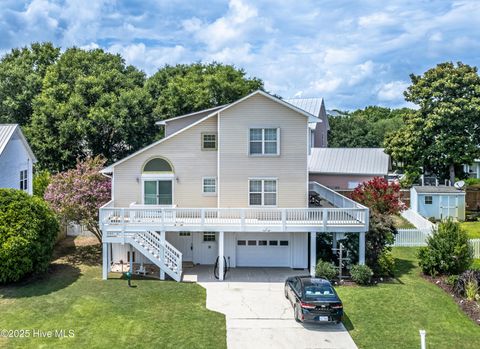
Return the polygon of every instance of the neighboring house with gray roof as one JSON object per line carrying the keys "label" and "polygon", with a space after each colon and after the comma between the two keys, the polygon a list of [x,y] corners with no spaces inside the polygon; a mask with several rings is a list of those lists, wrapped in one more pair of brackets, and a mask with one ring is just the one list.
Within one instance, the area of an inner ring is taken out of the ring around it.
{"label": "neighboring house with gray roof", "polygon": [[33,164],[37,161],[30,147],[21,130],[19,125],[15,124],[0,124],[0,188],[11,188],[23,190],[31,194],[33,193],[33,186],[32,182],[33,176]]}
{"label": "neighboring house with gray roof", "polygon": [[362,182],[370,180],[375,177],[382,177],[386,178],[390,169],[390,159],[389,155],[385,153],[383,148],[313,148],[308,160],[309,175],[310,181],[315,181],[333,189],[354,189]]}

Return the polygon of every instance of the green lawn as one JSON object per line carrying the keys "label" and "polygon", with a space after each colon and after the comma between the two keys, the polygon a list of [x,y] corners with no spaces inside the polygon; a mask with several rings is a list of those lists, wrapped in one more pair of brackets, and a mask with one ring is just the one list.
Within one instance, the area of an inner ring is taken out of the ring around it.
{"label": "green lawn", "polygon": [[480,270],[480,259],[474,259],[472,263],[472,264],[471,268],[476,270]]}
{"label": "green lawn", "polygon": [[28,338],[0,339],[0,348],[187,348],[226,348],[226,329],[224,315],[209,311],[205,307],[206,292],[203,288],[195,284],[168,282],[144,279],[132,281],[136,288],[128,288],[126,280],[116,279],[105,281],[101,280],[101,270],[97,263],[77,264],[63,260],[54,264],[48,275],[36,281],[13,287],[0,287],[0,329],[57,330],[74,330],[74,338]]}
{"label": "green lawn", "polygon": [[460,223],[462,228],[467,231],[468,234],[470,239],[480,239],[480,222],[476,221],[478,222],[462,222]]}
{"label": "green lawn", "polygon": [[447,293],[435,285],[428,282],[420,277],[415,255],[416,248],[395,248],[393,252],[397,262],[397,280],[393,283],[367,287],[338,287],[337,290],[344,302],[346,317],[344,323],[355,341],[360,348],[420,348],[419,335],[419,329],[425,329],[427,333],[427,347],[439,349],[444,348],[478,348],[480,341],[480,327],[465,315]]}
{"label": "green lawn", "polygon": [[391,216],[394,222],[395,227],[398,229],[413,229],[416,227],[407,220],[401,216],[399,215],[393,215]]}

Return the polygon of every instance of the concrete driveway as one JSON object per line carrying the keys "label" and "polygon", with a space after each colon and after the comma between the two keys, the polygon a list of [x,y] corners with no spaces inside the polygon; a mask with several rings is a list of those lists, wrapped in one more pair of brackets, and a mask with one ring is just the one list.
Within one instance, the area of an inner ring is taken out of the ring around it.
{"label": "concrete driveway", "polygon": [[284,281],[288,276],[297,275],[303,275],[307,273],[286,268],[241,268],[231,269],[225,281],[219,282],[213,276],[213,268],[206,266],[197,266],[193,268],[184,270],[184,281],[196,281],[207,290],[207,308],[226,314],[227,336],[227,344],[229,349],[284,348],[357,348],[343,324],[303,325],[296,322],[293,318],[293,310],[289,302],[285,299],[283,289]]}

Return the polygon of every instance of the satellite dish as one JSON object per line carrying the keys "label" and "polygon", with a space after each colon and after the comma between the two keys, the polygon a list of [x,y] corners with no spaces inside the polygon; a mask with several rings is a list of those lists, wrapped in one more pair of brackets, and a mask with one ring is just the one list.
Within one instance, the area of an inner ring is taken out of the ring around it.
{"label": "satellite dish", "polygon": [[454,187],[458,189],[462,189],[465,185],[465,182],[462,180],[454,183]]}

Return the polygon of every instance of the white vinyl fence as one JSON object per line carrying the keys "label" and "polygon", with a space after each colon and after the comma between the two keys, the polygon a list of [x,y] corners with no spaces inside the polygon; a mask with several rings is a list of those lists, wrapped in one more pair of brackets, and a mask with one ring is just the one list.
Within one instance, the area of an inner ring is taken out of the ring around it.
{"label": "white vinyl fence", "polygon": [[[429,234],[431,234],[431,229],[398,229],[398,233],[395,238],[393,246],[400,247],[411,247],[426,246],[426,239]],[[473,249],[474,258],[480,258],[480,239],[470,239],[470,243]]]}
{"label": "white vinyl fence", "polygon": [[480,258],[480,239],[471,239],[470,242],[471,246],[472,244],[473,250],[474,258]]}
{"label": "white vinyl fence", "polygon": [[427,236],[431,233],[432,229],[418,229],[415,228],[411,229],[398,229],[398,233],[395,238],[394,246],[403,246],[407,247],[422,246],[426,246],[426,240]]}

